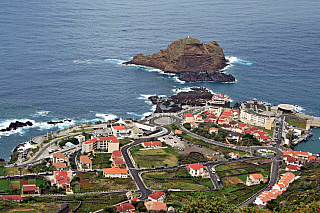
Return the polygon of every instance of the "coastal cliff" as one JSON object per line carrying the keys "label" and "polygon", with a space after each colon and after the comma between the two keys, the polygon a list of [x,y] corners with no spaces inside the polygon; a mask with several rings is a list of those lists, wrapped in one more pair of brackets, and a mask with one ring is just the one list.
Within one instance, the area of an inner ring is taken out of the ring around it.
{"label": "coastal cliff", "polygon": [[189,82],[201,82],[205,81],[226,82],[234,82],[235,78],[231,75],[227,75],[220,71],[218,71],[227,66],[227,61],[222,49],[217,42],[202,43],[197,39],[188,37],[172,42],[165,50],[161,49],[160,52],[150,55],[145,55],[141,53],[133,57],[132,61],[125,62],[122,64],[130,64],[141,65],[156,68],[164,71],[164,72],[180,74],[178,79]]}

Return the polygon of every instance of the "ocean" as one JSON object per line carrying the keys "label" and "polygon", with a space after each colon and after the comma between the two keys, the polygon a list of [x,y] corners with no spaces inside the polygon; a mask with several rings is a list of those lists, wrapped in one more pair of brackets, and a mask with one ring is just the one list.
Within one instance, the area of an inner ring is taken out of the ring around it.
{"label": "ocean", "polygon": [[[151,95],[171,95],[194,86],[207,87],[210,91],[228,94],[234,103],[254,98],[272,104],[288,103],[298,105],[304,113],[320,116],[319,69],[320,30],[319,15],[320,2],[308,0],[304,1],[255,1],[251,0],[237,1],[193,1],[189,0],[171,1],[166,0],[158,1],[142,0],[122,1],[106,0],[88,1],[84,0],[72,1],[33,1],[0,1],[0,70],[0,130],[16,120],[23,121],[31,120],[35,125],[8,132],[0,132],[0,157],[8,161],[12,151],[18,144],[28,141],[36,136],[82,122],[124,118],[139,119],[151,113],[155,109],[147,99]],[[187,83],[179,81],[155,69],[121,65],[121,62],[129,60],[138,53],[151,54],[158,52],[172,42],[188,36],[197,38],[202,42],[217,41],[232,64],[224,71],[235,76],[237,82],[227,84],[210,82],[202,83]],[[58,126],[47,125],[46,121],[72,119],[72,123],[65,123]],[[320,144],[313,149],[320,153]]]}

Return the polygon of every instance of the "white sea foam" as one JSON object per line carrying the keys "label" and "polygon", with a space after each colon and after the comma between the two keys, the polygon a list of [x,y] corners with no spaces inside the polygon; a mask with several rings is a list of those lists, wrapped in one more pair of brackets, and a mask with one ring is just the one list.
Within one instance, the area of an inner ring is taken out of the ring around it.
{"label": "white sea foam", "polygon": [[156,94],[151,95],[145,94],[140,94],[140,98],[139,96],[138,99],[145,100],[150,100],[148,98],[152,96],[156,96]]}
{"label": "white sea foam", "polygon": [[113,120],[119,117],[117,116],[112,114],[108,114],[96,113],[95,116],[101,118],[106,122],[110,120]]}
{"label": "white sea foam", "polygon": [[305,109],[303,107],[296,105],[296,111],[299,112],[305,111]]}
{"label": "white sea foam", "polygon": [[44,111],[38,111],[37,110],[36,115],[41,116],[47,116],[50,112],[51,111],[46,111],[42,110]]}
{"label": "white sea foam", "polygon": [[229,62],[229,64],[238,64],[247,66],[251,66],[253,63],[242,59],[240,59],[234,56],[226,56],[226,58]]}
{"label": "white sea foam", "polygon": [[20,145],[18,151],[22,151],[26,150],[30,148],[32,149],[36,148],[36,146],[31,144],[30,142],[25,142],[25,143]]}
{"label": "white sea foam", "polygon": [[171,90],[176,94],[178,94],[180,92],[188,92],[193,90],[190,88],[194,88],[192,87],[184,87],[182,88],[176,88]]}
{"label": "white sea foam", "polygon": [[127,114],[132,116],[141,118],[145,116],[144,115],[138,114],[134,112],[127,112]]}
{"label": "white sea foam", "polygon": [[114,64],[119,64],[120,65],[125,62],[124,60],[116,59],[106,59],[103,61]]}

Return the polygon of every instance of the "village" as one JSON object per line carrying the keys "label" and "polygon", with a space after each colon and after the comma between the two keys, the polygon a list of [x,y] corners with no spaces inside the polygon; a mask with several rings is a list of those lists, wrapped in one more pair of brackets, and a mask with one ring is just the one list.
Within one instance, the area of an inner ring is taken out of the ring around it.
{"label": "village", "polygon": [[[226,107],[230,101],[226,94],[213,94],[212,99],[207,101],[206,106],[184,106],[183,110],[177,113],[156,113],[140,121],[118,119],[113,121],[83,124],[55,134],[45,135],[43,140],[32,148],[21,150],[18,154],[17,161],[1,170],[1,183],[2,199],[20,202],[26,199],[41,197],[54,197],[62,199],[78,196],[118,196],[122,196],[117,203],[108,204],[114,206],[117,212],[174,212],[183,205],[176,196],[180,193],[184,196],[201,191],[226,196],[226,191],[233,191],[227,197],[228,201],[240,207],[252,203],[264,208],[270,200],[276,199],[289,188],[291,183],[300,178],[299,173],[303,166],[320,162],[320,158],[312,153],[293,151],[293,144],[301,138],[308,138],[311,134],[309,121],[301,119],[297,116],[293,119],[293,111],[288,110],[288,106],[270,106],[255,99],[241,103],[238,107]],[[105,205],[99,204],[85,208],[85,200],[76,205],[63,205],[58,212],[75,212],[80,209],[103,210]],[[302,126],[291,126],[292,120]],[[291,119],[286,119],[287,114]]]}

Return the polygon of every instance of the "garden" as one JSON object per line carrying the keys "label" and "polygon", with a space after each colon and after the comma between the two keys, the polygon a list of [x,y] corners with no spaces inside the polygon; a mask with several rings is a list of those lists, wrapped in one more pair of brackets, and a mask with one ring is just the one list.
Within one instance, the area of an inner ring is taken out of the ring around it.
{"label": "garden", "polygon": [[139,150],[143,147],[140,145],[141,146],[137,146],[130,149],[132,156],[135,161],[135,163],[141,167],[153,167],[168,166],[177,165],[178,163],[178,159],[173,151],[168,148],[163,149],[159,149]]}
{"label": "garden", "polygon": [[155,172],[143,173],[143,175],[142,176],[148,186],[154,190],[166,190],[170,189],[193,190],[210,190],[214,188],[210,178],[194,177],[191,176],[188,172],[185,167],[180,167],[180,168],[173,170],[174,169],[170,169],[163,171],[159,172]]}
{"label": "garden", "polygon": [[79,173],[72,179],[71,186],[75,193],[82,192],[80,193],[87,192],[104,191],[121,190],[132,189],[136,189],[136,186],[134,181],[130,178],[105,178],[102,174],[102,172],[89,172],[85,173]]}
{"label": "garden", "polygon": [[94,157],[90,160],[92,160],[92,168],[95,169],[111,168],[112,161],[110,161],[111,155],[111,153],[96,153],[91,157]]}

